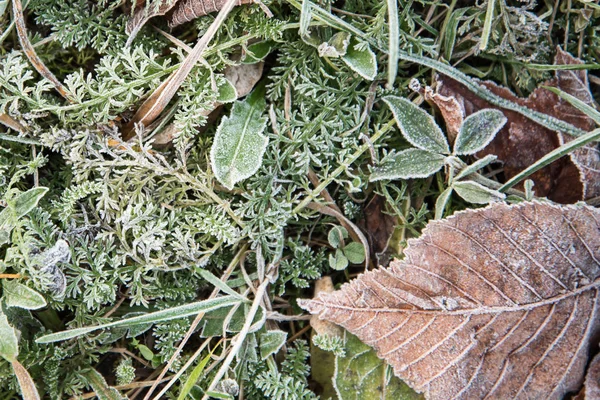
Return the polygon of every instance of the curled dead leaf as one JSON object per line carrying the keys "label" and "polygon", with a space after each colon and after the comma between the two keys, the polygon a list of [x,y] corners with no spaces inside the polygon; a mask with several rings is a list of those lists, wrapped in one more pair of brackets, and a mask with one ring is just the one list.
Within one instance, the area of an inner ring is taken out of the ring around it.
{"label": "curled dead leaf", "polygon": [[430,399],[478,399],[482,398],[539,399],[558,399],[581,386],[591,338],[599,334],[598,291],[600,284],[600,211],[585,205],[565,206],[529,202],[516,205],[496,204],[483,209],[464,211],[444,220],[431,222],[418,239],[410,239],[404,260],[393,262],[390,267],[367,272],[334,293],[321,295],[316,299],[299,301],[300,306],[323,319],[340,325],[374,348],[394,369],[396,375]]}
{"label": "curled dead leaf", "polygon": [[[551,151],[573,138],[548,129],[513,111],[501,109],[509,121],[491,143],[482,151],[477,154],[478,158],[494,153],[504,164],[504,174],[508,180]],[[569,158],[563,158],[532,175],[531,179],[535,182],[536,195],[541,197],[545,196],[559,203],[571,203],[600,195],[600,153],[595,145],[589,145],[572,153]],[[528,98],[520,98],[506,88],[489,81],[480,83],[498,96],[536,111],[544,113],[569,123],[587,132],[594,128],[594,122],[570,104],[552,92],[542,87],[538,88]],[[478,97],[458,82],[445,76],[438,76],[437,94],[455,98],[460,104],[466,117],[484,108],[499,108]],[[588,84],[587,72],[583,70],[557,70],[555,78],[541,85],[556,87],[590,105],[593,103]],[[555,64],[560,65],[578,64],[582,62],[558,48]]]}

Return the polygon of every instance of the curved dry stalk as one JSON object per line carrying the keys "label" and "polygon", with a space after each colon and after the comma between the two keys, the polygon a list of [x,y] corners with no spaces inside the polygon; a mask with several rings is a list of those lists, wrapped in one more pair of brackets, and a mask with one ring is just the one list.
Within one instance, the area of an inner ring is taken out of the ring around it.
{"label": "curved dry stalk", "polygon": [[54,75],[46,66],[39,57],[28,38],[23,12],[21,0],[12,0],[13,17],[15,23],[19,41],[24,52],[28,59],[36,70],[41,75],[52,83],[57,91],[67,100],[72,103],[76,103],[75,99],[67,89]]}

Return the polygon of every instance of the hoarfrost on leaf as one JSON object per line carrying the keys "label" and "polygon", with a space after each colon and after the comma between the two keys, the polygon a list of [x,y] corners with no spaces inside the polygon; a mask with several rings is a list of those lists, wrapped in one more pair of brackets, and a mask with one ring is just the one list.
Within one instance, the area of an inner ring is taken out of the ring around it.
{"label": "hoarfrost on leaf", "polygon": [[217,130],[210,154],[212,168],[218,181],[230,190],[236,183],[251,176],[260,168],[265,150],[268,143],[268,138],[262,134],[266,127],[267,118],[262,115],[266,106],[264,94],[264,87],[259,87],[244,101],[236,102],[233,107],[230,116],[224,117]]}

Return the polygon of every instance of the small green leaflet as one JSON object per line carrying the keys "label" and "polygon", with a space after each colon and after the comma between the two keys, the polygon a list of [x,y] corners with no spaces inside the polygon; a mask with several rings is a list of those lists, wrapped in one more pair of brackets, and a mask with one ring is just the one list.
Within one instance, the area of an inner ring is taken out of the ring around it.
{"label": "small green leaflet", "polygon": [[390,108],[394,116],[396,122],[406,140],[414,146],[422,150],[444,154],[449,154],[450,150],[444,134],[436,123],[431,115],[407,99],[394,96],[387,96],[382,99]]}
{"label": "small green leaflet", "polygon": [[453,183],[452,187],[460,197],[471,203],[478,204],[487,204],[494,201],[504,200],[506,196],[504,194],[492,189],[490,189],[478,183],[471,181],[461,181]]}
{"label": "small green leaflet", "polygon": [[371,182],[386,179],[404,179],[425,178],[440,170],[444,164],[445,156],[420,149],[407,149],[397,154],[389,161],[382,164],[374,169],[370,177]]}
{"label": "small green leaflet", "polygon": [[287,338],[287,333],[281,330],[270,330],[260,335],[260,355],[262,360],[264,360],[271,355],[279,351],[280,348],[284,345]]}
{"label": "small green leaflet", "polygon": [[243,101],[236,102],[232,108],[230,116],[224,117],[217,130],[210,154],[212,168],[218,181],[228,189],[232,189],[236,183],[251,176],[260,168],[265,150],[268,143],[268,138],[262,134],[266,127],[267,118],[262,115],[266,107],[265,94],[265,86],[261,85]]}
{"label": "small green leaflet", "polygon": [[351,38],[345,54],[342,56],[342,60],[355,72],[365,79],[370,80],[374,80],[377,74],[377,61],[375,53],[372,51],[367,43],[359,43],[355,38]]}
{"label": "small green leaflet", "polygon": [[36,291],[22,284],[15,280],[3,280],[3,295],[5,303],[8,307],[18,307],[30,310],[35,310],[46,306],[46,302],[43,296]]}
{"label": "small green leaflet", "polygon": [[457,136],[454,148],[454,154],[459,155],[468,155],[476,153],[486,147],[494,138],[506,123],[507,119],[501,111],[492,109],[483,109],[467,117],[464,121]]}
{"label": "small green leaflet", "polygon": [[230,103],[235,101],[238,97],[237,88],[236,90],[235,86],[228,80],[224,78],[218,88],[217,102],[225,104],[226,103]]}
{"label": "small green leaflet", "polygon": [[0,310],[0,356],[10,362],[16,359],[18,352],[18,340],[16,331],[9,323],[5,314]]}

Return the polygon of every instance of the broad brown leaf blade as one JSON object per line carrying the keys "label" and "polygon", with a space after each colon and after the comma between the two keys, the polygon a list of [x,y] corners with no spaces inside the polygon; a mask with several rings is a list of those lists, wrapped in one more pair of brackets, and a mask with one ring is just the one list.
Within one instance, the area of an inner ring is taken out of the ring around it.
{"label": "broad brown leaf blade", "polygon": [[431,222],[418,239],[411,239],[403,261],[394,261],[389,268],[369,271],[332,294],[322,294],[316,299],[299,301],[300,306],[328,321],[339,324],[373,347],[392,366],[397,376],[431,399],[474,399],[485,398],[558,399],[581,385],[591,337],[598,333],[598,288],[600,281],[600,211],[585,205],[563,207],[542,203],[522,203],[517,205],[496,204],[483,209],[466,211],[444,220]]}
{"label": "broad brown leaf blade", "polygon": [[[560,145],[571,138],[548,129],[513,111],[501,109],[509,121],[485,150],[478,153],[479,158],[494,153],[504,164],[504,172],[507,179],[511,178]],[[546,196],[555,202],[570,203],[600,195],[600,154],[595,146],[591,145],[573,152],[569,158],[560,159],[531,176],[535,183],[536,195],[542,197]],[[480,83],[496,95],[515,103],[552,116],[567,122],[584,131],[591,131],[594,127],[593,121],[567,102],[548,90],[540,87],[527,98],[520,98],[506,88],[488,81]],[[459,83],[445,76],[440,76],[438,82],[438,93],[444,96],[455,97],[463,107],[466,116],[485,108],[498,108],[475,95]],[[554,78],[541,86],[557,87],[591,105],[591,97],[587,81],[587,71],[558,70]],[[582,62],[558,48],[555,63],[561,65],[577,64]]]}
{"label": "broad brown leaf blade", "polygon": [[127,22],[126,31],[129,35],[127,42],[128,47],[148,20],[154,17],[164,15],[172,9],[179,0],[154,0],[148,7],[145,1],[138,5],[136,4],[134,13]]}

